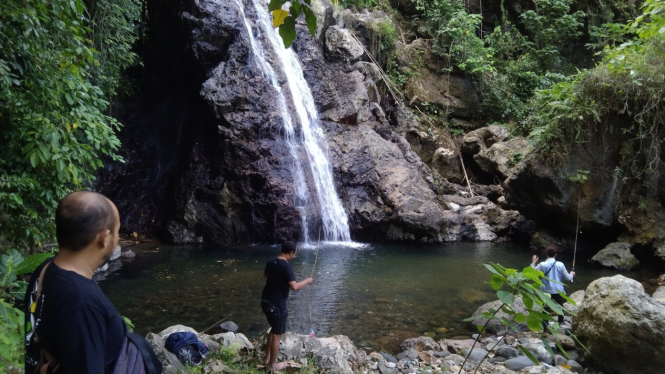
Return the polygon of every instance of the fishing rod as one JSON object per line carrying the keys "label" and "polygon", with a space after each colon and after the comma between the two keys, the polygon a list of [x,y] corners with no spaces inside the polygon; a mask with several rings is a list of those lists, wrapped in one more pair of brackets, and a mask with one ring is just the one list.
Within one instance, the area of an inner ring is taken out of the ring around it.
{"label": "fishing rod", "polygon": [[[580,207],[581,205],[581,197],[578,193],[578,201],[577,218],[576,233],[575,237],[574,250],[574,256],[573,261],[572,270],[574,273],[575,267],[576,253],[577,247],[579,228]],[[573,281],[573,279],[571,279],[571,284]]]}

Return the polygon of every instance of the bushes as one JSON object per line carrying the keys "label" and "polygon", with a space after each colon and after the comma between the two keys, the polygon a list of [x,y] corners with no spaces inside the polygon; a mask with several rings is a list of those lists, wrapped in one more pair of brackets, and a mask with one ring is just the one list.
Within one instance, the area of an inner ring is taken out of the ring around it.
{"label": "bushes", "polygon": [[71,190],[89,187],[94,179],[94,171],[102,166],[101,157],[107,155],[118,161],[115,151],[121,146],[115,134],[121,124],[107,114],[109,99],[120,83],[120,71],[137,60],[130,48],[136,37],[134,33],[140,12],[140,4],[135,0],[110,1],[100,0],[92,2],[89,14],[82,0],[56,0],[45,2],[37,0],[0,2],[0,140],[4,144],[0,149],[0,243],[7,242],[18,248],[34,247],[53,239],[53,214],[59,200]]}

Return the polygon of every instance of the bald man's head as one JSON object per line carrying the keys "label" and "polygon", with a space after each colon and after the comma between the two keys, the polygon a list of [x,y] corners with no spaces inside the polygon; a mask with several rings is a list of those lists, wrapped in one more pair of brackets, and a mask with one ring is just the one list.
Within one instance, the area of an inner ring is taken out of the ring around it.
{"label": "bald man's head", "polygon": [[114,232],[117,221],[117,211],[109,199],[102,195],[94,192],[84,191],[72,193],[66,196],[59,204],[56,211],[56,233],[58,244],[61,249],[65,249],[76,252],[88,246],[100,232],[107,230]]}

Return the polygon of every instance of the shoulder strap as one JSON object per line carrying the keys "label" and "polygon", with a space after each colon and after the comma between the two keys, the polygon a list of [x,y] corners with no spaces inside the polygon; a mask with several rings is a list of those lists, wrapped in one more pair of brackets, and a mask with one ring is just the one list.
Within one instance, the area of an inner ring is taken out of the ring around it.
{"label": "shoulder strap", "polygon": [[40,297],[41,293],[44,276],[46,271],[48,267],[52,262],[53,261],[49,261],[42,269],[39,276],[38,283],[37,291],[36,292],[35,303],[37,303]]}
{"label": "shoulder strap", "polygon": [[161,363],[154,352],[150,343],[144,338],[140,335],[132,332],[127,332],[126,335],[127,339],[134,344],[139,351],[143,359],[143,361],[146,370],[146,374],[158,374],[162,373],[163,368]]}
{"label": "shoulder strap", "polygon": [[544,273],[545,276],[547,276],[547,275],[552,269],[553,268],[556,266],[557,262],[556,260],[553,265],[549,268],[547,272]]}

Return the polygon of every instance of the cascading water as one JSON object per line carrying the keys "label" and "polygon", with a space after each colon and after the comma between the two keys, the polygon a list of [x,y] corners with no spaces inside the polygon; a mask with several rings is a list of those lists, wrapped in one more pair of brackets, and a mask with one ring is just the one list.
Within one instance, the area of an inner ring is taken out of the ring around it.
{"label": "cascading water", "polygon": [[[302,162],[298,156],[299,140],[306,151],[320,209],[324,236],[325,241],[351,242],[347,217],[340,200],[334,188],[331,166],[322,146],[325,137],[319,125],[318,113],[314,104],[314,100],[299,63],[293,51],[283,47],[281,38],[272,26],[272,21],[267,10],[267,3],[263,0],[251,0],[257,14],[256,25],[264,40],[265,46],[258,42],[246,17],[240,0],[235,0],[239,5],[249,37],[251,46],[257,65],[276,91],[281,114],[284,122],[285,138],[290,154],[294,161],[292,170],[294,175],[295,205],[301,213],[304,239],[308,240],[307,210],[308,192]],[[268,63],[265,54],[265,47],[271,48],[281,65],[276,68],[281,68],[286,81],[301,128],[302,139],[296,139],[293,119],[288,110],[286,97],[275,73],[275,68]]]}

